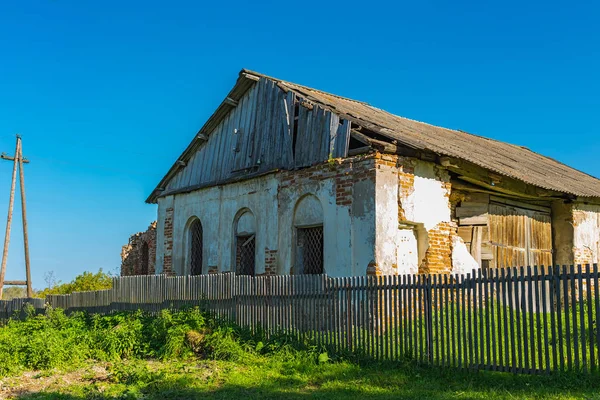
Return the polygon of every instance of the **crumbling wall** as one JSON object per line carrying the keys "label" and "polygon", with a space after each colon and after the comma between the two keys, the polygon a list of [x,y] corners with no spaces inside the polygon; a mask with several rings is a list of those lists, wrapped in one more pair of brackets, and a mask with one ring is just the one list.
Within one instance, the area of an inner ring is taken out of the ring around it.
{"label": "crumbling wall", "polygon": [[457,234],[457,224],[451,219],[452,209],[457,205],[450,200],[452,190],[449,174],[444,168],[434,163],[412,158],[384,154],[377,159],[376,212],[376,264],[375,273],[383,275],[392,274],[437,273],[461,272],[479,267]]}
{"label": "crumbling wall", "polygon": [[131,236],[127,244],[122,247],[121,256],[122,261],[121,268],[121,276],[141,275],[145,273],[143,263],[145,247],[144,243],[147,247],[148,255],[148,269],[147,274],[151,275],[155,273],[156,249],[156,233],[157,221],[151,223],[146,231],[137,233]]}
{"label": "crumbling wall", "polygon": [[340,159],[336,159],[298,170],[276,172],[252,179],[159,198],[158,203],[157,255],[156,268],[157,273],[187,274],[189,267],[186,225],[190,218],[199,218],[203,227],[203,273],[229,272],[235,263],[233,240],[233,222],[237,213],[244,208],[252,211],[257,221],[255,273],[259,275],[285,274],[294,273],[294,216],[298,201],[308,195],[314,196],[320,203],[323,212],[324,272],[331,276],[353,276],[365,274],[369,264],[375,260],[373,252],[375,237],[375,154],[370,154]]}
{"label": "crumbling wall", "polygon": [[554,247],[553,263],[556,265],[580,265],[600,263],[600,205],[591,204],[587,204],[579,202],[566,202],[562,200],[556,200],[552,205],[553,249]]}
{"label": "crumbling wall", "polygon": [[581,265],[598,263],[600,258],[600,205],[578,203],[573,204],[573,260],[575,265],[581,264]]}
{"label": "crumbling wall", "polygon": [[573,207],[573,203],[566,203],[562,200],[555,200],[552,204],[552,225],[553,247],[554,252],[553,257],[553,265],[574,265],[574,234]]}
{"label": "crumbling wall", "polygon": [[293,230],[295,209],[299,201],[306,195],[313,195],[319,200],[323,210],[324,256],[325,273],[330,276],[349,276],[364,275],[375,259],[374,251],[375,241],[375,155],[363,155],[342,159],[336,159],[304,169],[293,171],[282,171],[279,175],[280,182],[277,199],[279,224],[280,228],[278,245],[279,249],[279,273],[294,273],[295,262]]}

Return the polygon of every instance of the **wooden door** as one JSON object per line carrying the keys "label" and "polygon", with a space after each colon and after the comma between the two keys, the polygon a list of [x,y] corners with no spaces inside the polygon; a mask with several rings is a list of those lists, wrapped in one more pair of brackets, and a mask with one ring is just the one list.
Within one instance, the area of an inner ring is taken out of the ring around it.
{"label": "wooden door", "polygon": [[542,265],[547,266],[552,265],[552,239],[550,210],[545,211],[541,206],[534,210],[510,205],[491,203],[489,210],[489,225],[490,239],[494,256],[494,265],[499,268],[504,267],[510,267]]}

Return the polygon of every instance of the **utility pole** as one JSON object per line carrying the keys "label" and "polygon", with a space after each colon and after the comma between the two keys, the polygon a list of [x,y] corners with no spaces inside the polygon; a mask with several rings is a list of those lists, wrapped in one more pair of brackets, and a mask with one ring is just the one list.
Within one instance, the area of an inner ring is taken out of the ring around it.
{"label": "utility pole", "polygon": [[[13,158],[3,153],[0,158],[9,161],[13,161],[13,169],[6,228],[4,244],[0,269],[0,300],[2,296],[4,285],[27,285],[27,297],[33,297],[30,272],[30,265],[28,239],[26,211],[26,202],[24,180],[23,164],[30,162],[23,158],[21,137],[17,134],[15,154]],[[22,217],[24,241],[26,276],[26,281],[5,281],[6,266],[10,241],[11,226],[13,213],[17,168],[19,169],[22,212]]]}

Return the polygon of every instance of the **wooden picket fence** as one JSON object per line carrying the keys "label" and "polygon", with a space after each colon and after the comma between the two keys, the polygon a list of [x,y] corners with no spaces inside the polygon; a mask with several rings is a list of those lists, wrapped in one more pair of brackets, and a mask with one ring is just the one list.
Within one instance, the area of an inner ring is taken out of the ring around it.
{"label": "wooden picket fence", "polygon": [[332,277],[323,275],[250,277],[231,274],[174,277],[158,276],[142,276],[115,278],[112,290],[47,296],[46,303],[70,312],[83,311],[98,313],[140,309],[151,312],[191,305],[204,307],[217,316],[269,336],[282,333],[293,335],[302,340],[307,340],[338,354],[349,353],[381,360],[415,359],[423,363],[451,367],[525,373],[547,373],[563,371],[600,372],[599,277],[597,265],[589,266],[515,268],[480,270],[464,275],[427,275]]}

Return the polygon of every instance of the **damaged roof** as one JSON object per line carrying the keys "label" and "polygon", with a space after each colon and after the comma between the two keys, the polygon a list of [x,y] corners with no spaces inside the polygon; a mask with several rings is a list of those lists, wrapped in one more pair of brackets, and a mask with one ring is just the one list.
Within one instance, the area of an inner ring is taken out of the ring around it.
{"label": "damaged roof", "polygon": [[[408,148],[467,161],[489,171],[533,185],[540,188],[576,196],[600,198],[600,180],[551,158],[532,151],[525,147],[515,145],[456,130],[440,127],[398,116],[372,106],[366,103],[350,99],[248,70],[242,69],[235,86],[198,133],[207,135],[232,108],[231,100],[237,101],[260,78],[272,80],[283,90],[292,91],[303,98],[319,105],[360,126]],[[176,162],[146,201],[155,202],[160,192],[177,171],[178,167]],[[193,141],[177,160],[187,160],[197,148],[197,141]]]}
{"label": "damaged roof", "polygon": [[300,94],[307,99],[322,105],[364,127],[413,149],[430,151],[439,155],[453,157],[468,161],[490,171],[528,183],[541,188],[584,197],[600,197],[600,180],[592,176],[568,166],[558,161],[534,152],[525,147],[495,140],[461,131],[436,126],[395,115],[362,102],[349,99],[304,86],[280,80],[247,70],[241,72],[275,80],[282,86]]}

